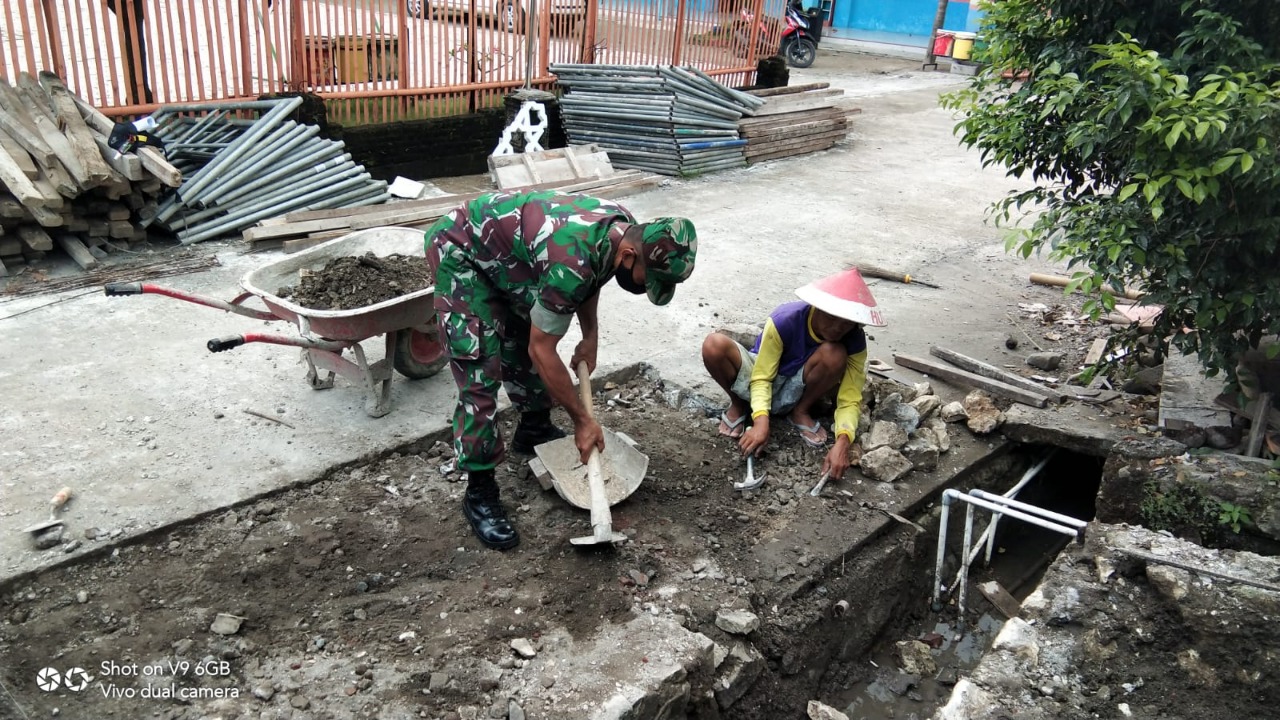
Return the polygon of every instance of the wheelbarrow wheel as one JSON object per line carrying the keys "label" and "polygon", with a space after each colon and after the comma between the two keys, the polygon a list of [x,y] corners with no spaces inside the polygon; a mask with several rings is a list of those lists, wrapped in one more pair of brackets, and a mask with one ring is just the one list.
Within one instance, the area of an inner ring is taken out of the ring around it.
{"label": "wheelbarrow wheel", "polygon": [[399,373],[410,379],[421,379],[435,376],[448,362],[448,358],[443,349],[433,328],[429,333],[411,329],[399,331],[396,336],[393,366]]}

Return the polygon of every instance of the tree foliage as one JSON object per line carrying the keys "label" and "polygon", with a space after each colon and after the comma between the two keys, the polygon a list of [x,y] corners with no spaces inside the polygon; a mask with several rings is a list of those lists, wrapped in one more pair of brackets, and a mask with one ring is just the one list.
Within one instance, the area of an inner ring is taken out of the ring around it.
{"label": "tree foliage", "polygon": [[[963,112],[957,131],[963,143],[980,149],[984,164],[998,164],[1034,180],[1035,188],[1011,194],[992,209],[997,221],[1007,224],[1033,209],[1029,223],[1016,229],[1008,246],[1026,256],[1042,248],[1072,265],[1074,283],[1092,298],[1085,307],[1096,317],[1115,306],[1111,290],[1141,284],[1148,302],[1166,306],[1154,330],[1185,352],[1196,352],[1212,374],[1222,370],[1233,380],[1236,357],[1276,331],[1280,309],[1280,65],[1280,11],[1275,0],[1000,0],[985,4],[986,65],[970,86],[944,98],[944,105]],[[1134,347],[1138,337],[1134,328],[1116,338],[1121,346]],[[1025,83],[1015,79],[1020,71],[1030,72]]]}

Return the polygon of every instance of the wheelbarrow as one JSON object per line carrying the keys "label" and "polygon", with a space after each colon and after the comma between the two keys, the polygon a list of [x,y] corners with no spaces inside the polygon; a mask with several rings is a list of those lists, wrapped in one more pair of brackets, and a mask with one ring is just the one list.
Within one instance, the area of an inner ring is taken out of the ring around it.
{"label": "wheelbarrow", "polygon": [[[266,333],[247,333],[208,340],[207,347],[212,352],[224,352],[248,343],[265,343],[302,348],[308,368],[306,379],[314,390],[332,388],[335,374],[365,388],[367,414],[379,418],[389,413],[392,369],[409,378],[419,379],[433,376],[449,361],[438,339],[435,321],[434,286],[368,306],[349,310],[320,310],[303,307],[264,289],[295,285],[301,270],[318,270],[334,258],[372,253],[381,256],[393,254],[425,256],[422,231],[391,226],[356,231],[246,273],[240,284],[244,291],[230,302],[148,283],[109,283],[103,288],[107,296],[147,294],[162,295],[264,321],[287,321],[297,325],[300,337]],[[360,342],[381,335],[385,337],[385,358],[370,364]],[[267,307],[266,311],[245,306],[245,302],[256,297]],[[343,356],[350,349],[354,361]]]}

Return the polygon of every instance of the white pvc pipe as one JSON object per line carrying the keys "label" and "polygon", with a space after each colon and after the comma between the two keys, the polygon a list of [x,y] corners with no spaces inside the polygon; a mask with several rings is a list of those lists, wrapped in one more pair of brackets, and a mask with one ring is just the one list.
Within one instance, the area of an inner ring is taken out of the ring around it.
{"label": "white pvc pipe", "polygon": [[1066,535],[1074,537],[1078,534],[1077,529],[1025,513],[1021,511],[967,495],[959,495],[958,498],[966,502],[995,513],[1001,513],[1028,523]]}
{"label": "white pvc pipe", "polygon": [[[1040,461],[1026,471],[1018,483],[1002,495],[1008,498],[1016,498],[1019,492],[1033,479],[1037,476],[1058,451],[1056,447],[1047,453]],[[979,543],[985,542],[986,549],[985,553],[984,564],[989,567],[993,555],[996,531],[1002,515],[996,514],[992,518]]]}
{"label": "white pvc pipe", "polygon": [[970,564],[970,557],[968,550],[971,544],[975,504],[969,503],[966,509],[966,518],[963,545],[966,551],[963,555],[961,573],[963,578],[958,588],[958,618],[962,629],[964,621],[965,603],[967,591],[967,580]]}
{"label": "white pvc pipe", "polygon": [[936,556],[935,572],[933,588],[932,605],[937,613],[940,609],[939,605],[942,589],[942,571],[944,560],[950,508],[952,501],[952,490],[947,490],[943,492],[941,516]]}
{"label": "white pvc pipe", "polygon": [[1082,529],[1088,526],[1087,522],[1067,515],[1048,510],[1032,505],[1018,501],[1006,496],[990,494],[979,489],[973,489],[968,493],[974,497],[1003,505],[1051,520],[1066,525]]}

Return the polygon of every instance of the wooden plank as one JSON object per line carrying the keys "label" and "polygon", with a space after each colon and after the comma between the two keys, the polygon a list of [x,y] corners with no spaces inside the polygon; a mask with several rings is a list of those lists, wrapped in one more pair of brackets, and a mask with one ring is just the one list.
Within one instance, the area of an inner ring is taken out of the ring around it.
{"label": "wooden plank", "polygon": [[1252,424],[1248,438],[1245,454],[1251,457],[1257,457],[1261,455],[1262,444],[1265,437],[1268,424],[1268,417],[1272,403],[1272,393],[1264,392],[1257,397],[1257,407],[1252,417]]}
{"label": "wooden plank", "polygon": [[784,93],[768,97],[763,107],[776,107],[791,104],[803,104],[816,99],[823,100],[843,96],[845,91],[841,89],[824,88],[795,93]]}
{"label": "wooden plank", "polygon": [[0,237],[0,256],[20,256],[23,251],[23,244],[17,238],[11,237]]}
{"label": "wooden plank", "polygon": [[55,153],[43,140],[30,119],[29,115],[23,107],[21,99],[16,96],[15,90],[4,81],[0,79],[0,127],[25,149],[38,164],[47,164],[55,160]]}
{"label": "wooden plank", "polygon": [[55,202],[55,198],[48,197],[35,183],[39,175],[37,171],[37,178],[28,178],[17,163],[4,147],[0,145],[0,183],[4,184],[20,204],[29,208],[36,207],[45,207]]}
{"label": "wooden plank", "polygon": [[814,98],[807,98],[797,101],[776,104],[768,103],[757,111],[756,117],[761,117],[821,108],[833,108],[835,101],[830,97],[818,97]]}
{"label": "wooden plank", "polygon": [[327,234],[324,236],[310,237],[288,240],[283,241],[282,251],[286,253],[294,253],[311,248],[345,234],[346,233],[337,233]]}
{"label": "wooden plank", "polygon": [[115,221],[128,220],[132,214],[128,206],[122,203],[117,202],[113,202],[109,204],[106,214],[109,220]]}
{"label": "wooden plank", "polygon": [[765,132],[745,136],[749,148],[753,145],[758,146],[770,143],[779,142],[799,141],[807,138],[829,136],[835,133],[848,134],[847,122],[841,119],[807,123],[801,126],[778,128]]}
{"label": "wooden plank", "polygon": [[815,120],[840,118],[845,116],[836,108],[823,108],[812,110],[807,110],[798,112],[777,114],[759,118],[742,119],[738,124],[740,132],[750,130],[789,126]]}
{"label": "wooden plank", "polygon": [[740,137],[750,140],[759,137],[766,137],[788,133],[800,134],[816,131],[847,127],[848,123],[844,117],[836,115],[813,118],[787,125],[745,128],[740,129]]}
{"label": "wooden plank", "polygon": [[[1029,279],[1033,284],[1037,284],[1054,287],[1060,287],[1064,288],[1070,283],[1071,279],[1067,277],[1040,273],[1031,273]],[[1123,296],[1125,298],[1133,300],[1141,299],[1144,294],[1141,290],[1131,287],[1126,287],[1123,293],[1116,293],[1113,288],[1112,291],[1117,297]]]}
{"label": "wooden plank", "polygon": [[134,227],[132,223],[126,220],[111,220],[109,223],[108,236],[113,239],[128,239],[132,237],[134,233]]}
{"label": "wooden plank", "polygon": [[788,149],[772,152],[764,153],[748,156],[747,160],[749,164],[756,164],[772,160],[786,158],[830,149],[835,146],[835,140],[825,140],[810,146]]}
{"label": "wooden plank", "polygon": [[64,216],[52,209],[44,207],[28,208],[31,217],[43,227],[49,228],[63,226],[65,221]]}
{"label": "wooden plank", "polygon": [[24,209],[22,204],[15,198],[11,196],[0,197],[0,218],[16,219],[28,217]]}
{"label": "wooden plank", "polygon": [[[144,169],[168,187],[180,187],[182,180],[181,172],[168,162],[162,153],[155,148],[141,146],[133,151],[140,160]],[[87,124],[105,136],[109,136],[114,127],[114,122],[74,93],[72,97]]]}
{"label": "wooden plank", "polygon": [[70,93],[58,76],[50,72],[44,71],[39,74],[38,87],[42,87],[49,104],[59,123],[62,133],[79,158],[87,176],[91,178],[99,178],[96,184],[106,183],[111,177],[112,169],[105,161],[94,137],[79,111]]}
{"label": "wooden plank", "polygon": [[1002,614],[1009,620],[1019,616],[1021,611],[1021,603],[1009,593],[996,580],[978,584],[978,589],[987,600]]}
{"label": "wooden plank", "polygon": [[1107,338],[1099,338],[1093,340],[1087,353],[1084,359],[1084,366],[1090,367],[1098,363],[1102,358],[1103,354],[1106,350],[1107,342]]}
{"label": "wooden plank", "polygon": [[756,97],[766,98],[781,95],[800,93],[817,90],[823,90],[829,88],[831,84],[824,82],[771,88],[764,88],[756,90],[746,90],[747,93]]}
{"label": "wooden plank", "polygon": [[37,226],[25,225],[19,227],[17,231],[18,238],[29,248],[34,251],[46,252],[53,249],[53,240],[43,229]]}
{"label": "wooden plank", "polygon": [[48,201],[42,206],[54,210],[61,210],[66,204],[67,196],[60,192],[60,188],[70,185],[74,187],[74,183],[62,170],[53,180],[48,176],[45,168],[41,167],[39,175],[32,183]]}
{"label": "wooden plank", "polygon": [[37,167],[28,152],[7,133],[0,129],[0,147],[7,151],[13,160],[25,176],[29,179],[34,179],[38,172]]}
{"label": "wooden plank", "polygon": [[1062,393],[1013,373],[984,362],[949,349],[933,345],[930,349],[930,354],[967,371],[1042,395],[1057,403],[1063,403],[1067,397]]}
{"label": "wooden plank", "polygon": [[76,237],[64,234],[58,234],[56,239],[60,247],[84,270],[88,270],[98,265],[98,262],[89,251],[87,247]]}
{"label": "wooden plank", "polygon": [[835,141],[847,136],[847,130],[841,128],[821,133],[808,135],[791,139],[784,139],[768,141],[749,141],[746,150],[747,154],[773,151],[790,147],[801,147],[822,140]]}
{"label": "wooden plank", "polygon": [[1038,408],[1047,406],[1048,398],[1041,394],[1032,392],[998,381],[927,359],[908,355],[894,354],[894,360],[900,365],[946,381],[977,388],[1002,397]]}
{"label": "wooden plank", "polygon": [[93,131],[93,138],[101,156],[106,163],[127,180],[137,182],[145,179],[146,175],[143,169],[141,159],[133,154],[120,155],[108,145],[107,139]]}

